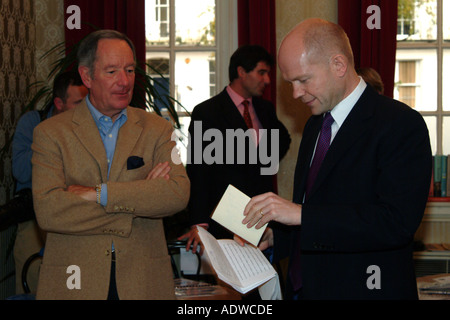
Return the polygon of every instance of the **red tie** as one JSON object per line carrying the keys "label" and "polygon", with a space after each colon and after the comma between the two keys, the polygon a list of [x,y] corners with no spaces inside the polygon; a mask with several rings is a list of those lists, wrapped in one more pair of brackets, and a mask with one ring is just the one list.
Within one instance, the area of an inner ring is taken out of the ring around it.
{"label": "red tie", "polygon": [[253,128],[253,125],[251,117],[249,111],[249,102],[248,100],[244,100],[243,102],[244,108],[244,112],[243,114],[244,120],[248,128]]}

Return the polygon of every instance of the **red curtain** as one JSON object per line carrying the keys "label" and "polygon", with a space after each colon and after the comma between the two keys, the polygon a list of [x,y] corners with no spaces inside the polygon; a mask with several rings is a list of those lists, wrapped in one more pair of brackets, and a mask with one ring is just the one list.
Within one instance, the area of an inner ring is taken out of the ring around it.
{"label": "red curtain", "polygon": [[66,46],[68,50],[73,44],[78,42],[84,37],[96,29],[113,29],[126,34],[133,42],[136,48],[136,53],[138,62],[144,62],[146,53],[145,44],[145,0],[64,0],[64,11],[66,14],[66,20],[71,15],[70,11],[67,15],[67,7],[71,5],[75,5],[79,7],[81,12],[81,29],[77,29],[69,30],[66,26],[65,30]]}
{"label": "red curtain", "polygon": [[[274,61],[276,62],[277,53],[276,40],[276,31],[275,0],[238,0],[238,44],[239,46],[247,44],[260,45],[263,47],[274,57]],[[276,83],[277,79],[277,69],[276,64],[271,68],[270,77],[271,83],[265,90],[263,98],[264,98],[270,101],[276,106],[276,91],[277,87]],[[274,190],[277,193],[278,189],[277,179],[275,175],[273,180]]]}
{"label": "red curtain", "polygon": [[[275,0],[238,0],[238,42],[239,46],[246,44],[260,45],[266,49],[273,56],[276,62],[277,47],[276,49],[276,33],[275,4]],[[276,106],[276,66],[273,66],[270,73],[271,85],[265,90],[264,97]]]}
{"label": "red curtain", "polygon": [[[379,73],[384,83],[386,96],[393,97],[395,69],[396,47],[398,0],[339,0],[338,5],[338,22],[344,29],[348,35],[354,51],[356,67],[372,67]],[[369,29],[366,22],[375,14],[373,11],[367,12],[368,8],[372,5],[376,5],[380,10],[381,29]]]}

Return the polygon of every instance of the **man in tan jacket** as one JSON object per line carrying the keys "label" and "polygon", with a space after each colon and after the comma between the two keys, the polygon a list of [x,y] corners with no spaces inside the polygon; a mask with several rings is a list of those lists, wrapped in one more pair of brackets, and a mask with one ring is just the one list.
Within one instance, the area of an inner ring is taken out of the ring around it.
{"label": "man in tan jacket", "polygon": [[136,61],[133,43],[123,34],[108,30],[93,32],[80,46],[78,55],[80,75],[89,91],[86,101],[76,108],[43,122],[34,130],[33,155],[33,195],[36,215],[39,225],[48,232],[43,262],[41,269],[37,295],[37,299],[174,299],[173,277],[165,239],[162,218],[177,213],[186,207],[189,197],[189,182],[184,167],[173,163],[172,158],[175,142],[171,139],[173,130],[171,124],[162,118],[140,109],[129,107],[134,87]]}

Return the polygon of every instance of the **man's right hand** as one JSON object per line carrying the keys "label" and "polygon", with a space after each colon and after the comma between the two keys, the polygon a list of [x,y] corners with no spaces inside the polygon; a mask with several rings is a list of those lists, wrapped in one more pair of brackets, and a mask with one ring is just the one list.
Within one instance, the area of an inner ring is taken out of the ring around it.
{"label": "man's right hand", "polygon": [[202,255],[204,249],[199,236],[198,233],[196,224],[195,226],[194,224],[188,232],[178,238],[177,240],[183,240],[187,239],[186,250],[187,251],[189,251],[192,244],[192,253],[196,254],[198,245],[200,245],[200,255]]}

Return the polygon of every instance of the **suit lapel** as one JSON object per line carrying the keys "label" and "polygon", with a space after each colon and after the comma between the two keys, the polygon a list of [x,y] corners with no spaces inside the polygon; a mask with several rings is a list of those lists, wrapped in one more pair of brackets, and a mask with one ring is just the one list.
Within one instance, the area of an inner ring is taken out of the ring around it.
{"label": "suit lapel", "polygon": [[315,146],[318,135],[320,131],[323,119],[321,116],[314,116],[309,120],[305,129],[301,144],[298,155],[294,181],[295,181],[293,198],[295,203],[302,203],[304,193],[306,189],[306,185],[307,177]]}
{"label": "suit lapel", "polygon": [[[349,150],[360,137],[362,137],[369,128],[368,122],[372,116],[374,111],[374,104],[373,102],[375,97],[371,97],[372,92],[366,89],[363,94],[353,108],[342,125],[332,143],[324,159],[313,186],[310,192],[310,196],[325,182],[328,175],[339,160],[346,155]],[[312,148],[309,142],[308,149],[311,155],[315,144],[315,139]],[[307,173],[303,175],[306,182]],[[317,131],[316,137],[317,139],[318,132]],[[311,159],[309,155],[309,160]]]}
{"label": "suit lapel", "polygon": [[81,105],[74,110],[73,120],[74,126],[73,130],[75,134],[86,149],[97,162],[99,167],[99,171],[101,176],[102,181],[107,181],[107,161],[106,154],[98,129],[85,101]]}
{"label": "suit lapel", "polygon": [[[85,102],[75,110],[73,118],[74,126],[74,133],[86,149],[97,162],[101,176],[102,182],[108,181],[108,167],[105,149],[95,122]],[[109,178],[112,181],[117,181],[119,175],[139,138],[143,128],[138,124],[139,119],[130,106],[127,111],[127,120],[119,131],[114,157],[111,167]]]}
{"label": "suit lapel", "polygon": [[263,107],[259,98],[254,97],[252,100],[253,102],[254,109],[263,129],[266,128],[271,128],[271,120],[268,115],[267,109]]}
{"label": "suit lapel", "polygon": [[109,180],[113,181],[117,181],[123,169],[127,167],[125,165],[128,158],[131,154],[142,132],[142,126],[139,125],[139,119],[134,111],[132,107],[128,107],[127,114],[127,120],[120,129],[117,141],[113,160],[110,171]]}
{"label": "suit lapel", "polygon": [[225,88],[222,92],[220,96],[221,108],[221,112],[223,116],[225,121],[229,124],[224,126],[229,129],[233,128],[237,129],[238,128],[245,130],[247,129],[245,122],[239,111],[234,104],[234,103],[228,94]]}

